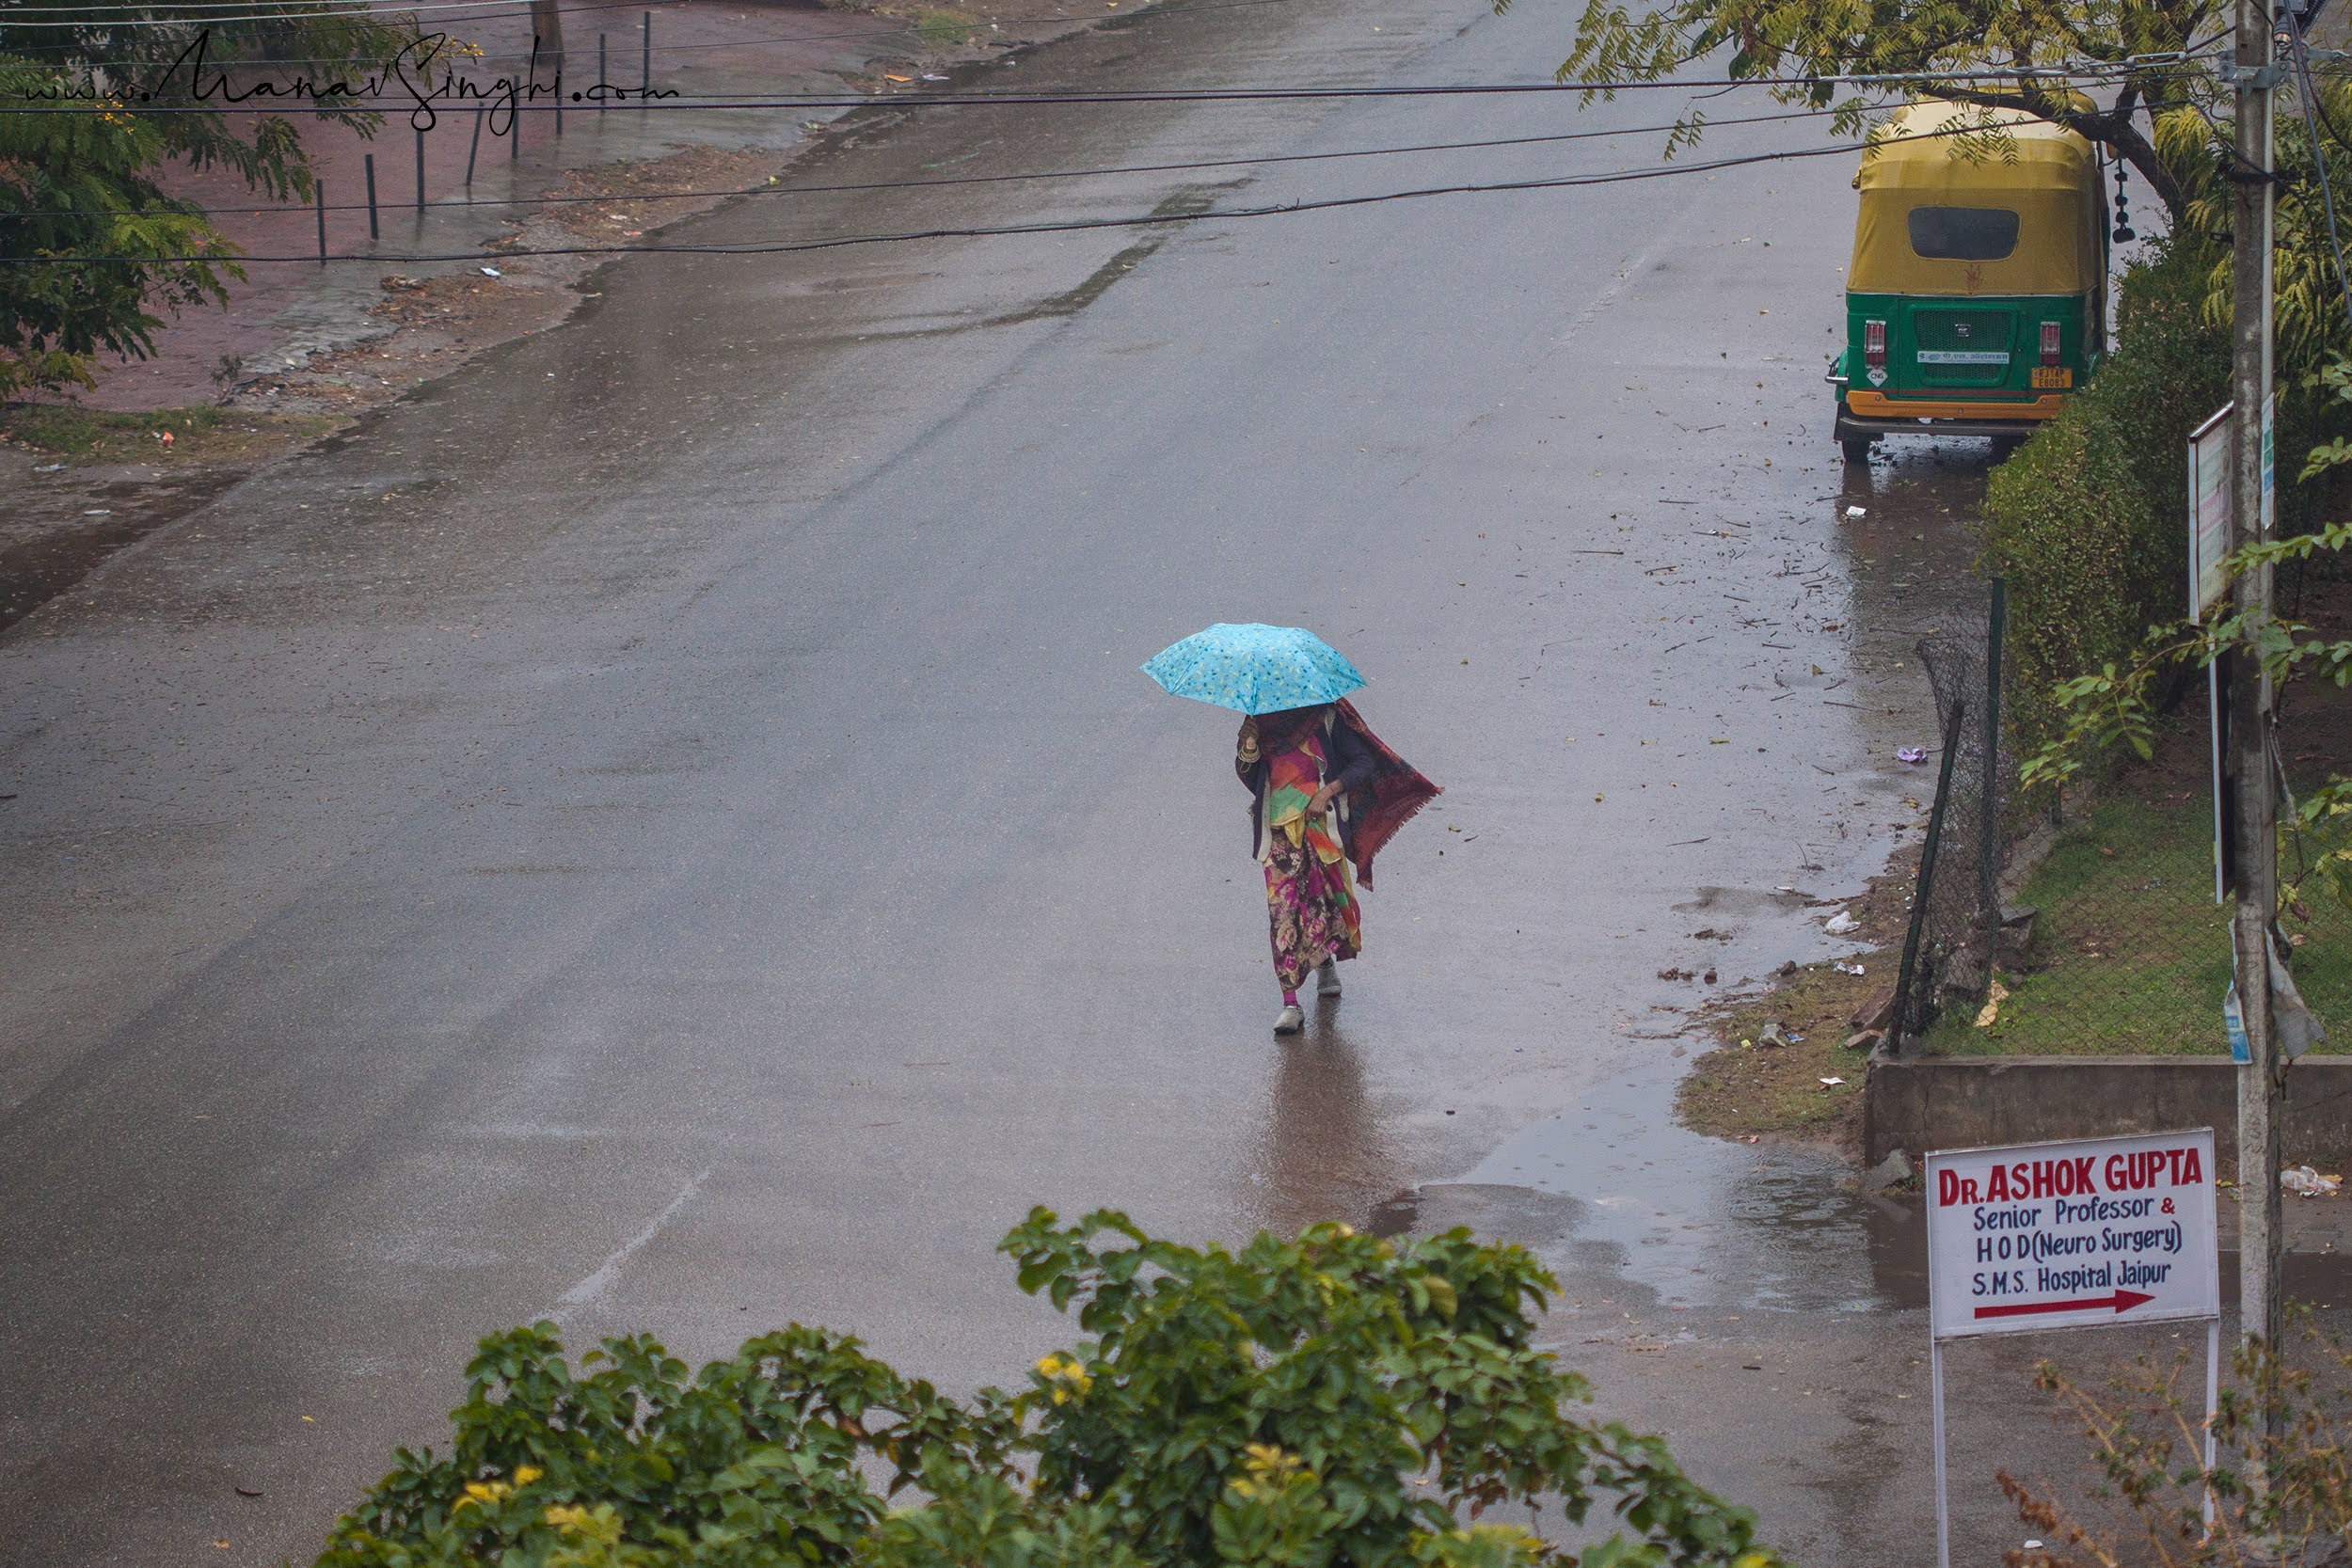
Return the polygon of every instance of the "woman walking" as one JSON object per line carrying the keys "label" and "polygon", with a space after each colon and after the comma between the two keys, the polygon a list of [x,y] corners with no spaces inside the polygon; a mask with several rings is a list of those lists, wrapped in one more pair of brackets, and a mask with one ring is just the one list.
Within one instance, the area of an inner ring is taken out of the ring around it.
{"label": "woman walking", "polygon": [[1253,854],[1263,869],[1274,965],[1283,1002],[1274,1027],[1278,1035],[1295,1035],[1305,1027],[1297,992],[1312,974],[1320,996],[1337,998],[1343,989],[1335,965],[1361,952],[1360,909],[1355,883],[1371,888],[1374,856],[1402,824],[1440,791],[1375,736],[1345,699],[1244,718],[1238,737],[1234,769],[1252,793]]}
{"label": "woman walking", "polygon": [[1310,974],[1317,975],[1320,995],[1340,995],[1337,961],[1355,958],[1362,948],[1357,886],[1372,887],[1374,857],[1399,827],[1441,791],[1375,736],[1344,696],[1366,682],[1339,652],[1305,628],[1220,622],[1165,649],[1141,668],[1167,691],[1244,713],[1234,768],[1251,793],[1252,853],[1263,866],[1275,967],[1283,1001],[1275,1033],[1295,1036],[1305,1026],[1297,991]]}

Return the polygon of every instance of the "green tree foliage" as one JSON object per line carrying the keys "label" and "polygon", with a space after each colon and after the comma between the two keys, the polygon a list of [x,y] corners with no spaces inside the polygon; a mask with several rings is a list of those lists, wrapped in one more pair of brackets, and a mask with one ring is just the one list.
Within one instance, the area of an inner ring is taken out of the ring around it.
{"label": "green tree foliage", "polygon": [[421,44],[413,24],[339,0],[246,0],[241,5],[141,5],[42,8],[0,31],[0,398],[73,384],[88,386],[99,356],[146,357],[163,312],[223,298],[228,282],[243,277],[232,251],[197,204],[167,196],[160,180],[169,166],[228,169],[275,201],[309,196],[311,179],[299,128],[324,119],[372,135],[382,119],[357,92],[326,90],[310,98],[301,116],[227,112],[228,94],[262,80],[362,87],[397,58],[415,66]]}
{"label": "green tree foliage", "polygon": [[[2333,192],[2341,238],[2352,244],[2352,144],[2339,137],[2338,129],[2352,129],[2352,83],[2313,74],[2312,116],[2297,112],[2302,100],[2295,89],[2281,87],[2274,108],[2274,165],[2280,176],[2274,198],[2274,364],[2292,392],[2311,391],[2330,357],[2352,342],[2319,174],[2322,161]],[[2206,314],[2217,324],[2227,323],[2231,292],[2229,246],[2232,184],[2217,135],[2226,135],[2226,124],[2199,110],[2180,107],[2159,115],[2154,123],[2154,145],[2180,185],[2175,232],[2193,238],[2207,256]]]}
{"label": "green tree foliage", "polygon": [[[1781,102],[1831,111],[1830,123],[1842,135],[1865,126],[1875,105],[1905,90],[1988,107],[2023,109],[2116,148],[2177,216],[2183,198],[2180,182],[2149,135],[2149,117],[2194,105],[2211,111],[2219,93],[2209,68],[2189,71],[2161,58],[2210,41],[2230,14],[2219,0],[1671,0],[1639,10],[1618,0],[1586,0],[1560,80],[1642,82],[1666,79],[1696,59],[1721,60],[1732,77],[1773,79],[1772,94]],[[2135,59],[2144,62],[2122,71],[2104,105],[2073,91],[2065,79],[2026,74],[2096,60],[2122,68]],[[1911,84],[1864,87],[1823,78],[1891,74],[1913,78]],[[1695,112],[1677,131],[1673,147],[1694,141],[1705,126]]]}
{"label": "green tree foliage", "polygon": [[[1778,101],[1822,110],[1827,124],[1841,135],[1864,131],[1879,109],[1908,95],[2025,111],[2075,130],[2131,166],[2167,207],[2170,230],[2203,251],[2209,271],[2204,309],[2216,324],[2228,320],[2232,95],[2217,54],[2185,66],[2176,56],[2225,35],[2231,13],[2217,0],[1665,0],[1640,10],[1618,0],[1586,0],[1560,80],[1638,82],[1662,80],[1697,59],[1720,60],[1731,77],[1770,79]],[[2341,238],[2352,243],[2352,81],[2313,69],[2282,84],[2274,100],[2277,364],[2291,386],[2311,388],[2329,356],[2351,341],[2319,176],[2323,164],[2335,188]],[[1955,137],[1954,156],[1998,159],[2004,137],[1993,130]],[[1693,111],[1668,140],[1670,153],[1704,134],[1705,115]],[[2061,73],[2094,62],[2112,69],[2082,92]],[[1871,75],[1904,78],[1869,84],[1828,79]]]}
{"label": "green tree foliage", "polygon": [[[961,1404],[868,1357],[852,1338],[798,1326],[755,1338],[695,1376],[645,1337],[609,1339],[574,1373],[549,1323],[483,1340],[448,1457],[400,1450],[393,1471],[333,1531],[318,1568],[1184,1568],[1226,1562],[1262,1568],[1772,1568],[1777,1560],[1754,1545],[1754,1515],[1715,1499],[1682,1475],[1660,1440],[1565,1414],[1586,1386],[1530,1342],[1549,1277],[1524,1249],[1480,1244],[1459,1230],[1403,1247],[1327,1224],[1287,1241],[1262,1234],[1239,1254],[1157,1241],[1109,1211],[1066,1227],[1040,1209],[1004,1241],[1025,1289],[1078,1313],[1082,1343],[1041,1359],[1018,1394],[988,1389]],[[1579,1552],[1478,1516],[1501,1502],[1544,1506],[1583,1528],[1605,1499],[1617,1528]],[[888,1497],[911,1486],[928,1500],[893,1510]]]}

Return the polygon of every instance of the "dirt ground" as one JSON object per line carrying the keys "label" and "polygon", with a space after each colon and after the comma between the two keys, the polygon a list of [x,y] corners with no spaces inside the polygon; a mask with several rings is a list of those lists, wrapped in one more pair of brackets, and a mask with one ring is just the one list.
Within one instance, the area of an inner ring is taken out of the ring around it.
{"label": "dirt ground", "polygon": [[1796,1142],[1820,1147],[1851,1159],[1860,1150],[1862,1091],[1868,1051],[1879,1039],[1866,1028],[1890,1005],[1907,924],[1918,850],[1902,850],[1858,899],[1822,905],[1824,920],[1842,909],[1858,923],[1850,939],[1858,950],[1845,958],[1807,965],[1785,964],[1764,989],[1714,1001],[1703,1012],[1705,1025],[1720,1043],[1695,1062],[1677,1092],[1677,1112],[1688,1126],[1710,1135],[1748,1142]]}

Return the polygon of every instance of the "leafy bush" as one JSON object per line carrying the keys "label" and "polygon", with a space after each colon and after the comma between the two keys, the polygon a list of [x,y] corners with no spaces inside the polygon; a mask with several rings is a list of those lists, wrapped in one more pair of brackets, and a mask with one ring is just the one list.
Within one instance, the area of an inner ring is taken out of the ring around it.
{"label": "leafy bush", "polygon": [[[1025,1290],[1078,1309],[1084,1342],[1039,1361],[1021,1393],[986,1389],[962,1405],[866,1356],[854,1339],[799,1325],[754,1338],[695,1377],[647,1337],[609,1339],[574,1373],[548,1323],[484,1339],[448,1458],[399,1450],[393,1471],[334,1528],[318,1568],[1157,1568],[1230,1562],[1278,1568],[1661,1568],[1669,1563],[1769,1568],[1777,1560],[1754,1545],[1754,1515],[1715,1499],[1681,1474],[1660,1440],[1563,1414],[1587,1386],[1532,1346],[1533,1317],[1554,1282],[1523,1248],[1480,1244],[1459,1230],[1403,1247],[1327,1224],[1286,1242],[1262,1233],[1238,1255],[1158,1242],[1109,1211],[1067,1227],[1040,1209],[1004,1241]],[[1519,1528],[1476,1523],[1489,1505],[1547,1503],[1579,1525],[1607,1495],[1621,1528],[1578,1555]],[[885,1498],[912,1485],[929,1499],[893,1512]]]}
{"label": "leafy bush", "polygon": [[2186,435],[2228,399],[2229,337],[2204,310],[2211,257],[2184,243],[2164,248],[2156,261],[2131,267],[2123,280],[2117,349],[2089,385],[1990,477],[1984,509],[1984,565],[2009,584],[2012,732],[2022,752],[2045,745],[2065,728],[2050,694],[2059,683],[2130,658],[2150,626],[2177,618],[2185,596],[2186,509],[2184,455]]}

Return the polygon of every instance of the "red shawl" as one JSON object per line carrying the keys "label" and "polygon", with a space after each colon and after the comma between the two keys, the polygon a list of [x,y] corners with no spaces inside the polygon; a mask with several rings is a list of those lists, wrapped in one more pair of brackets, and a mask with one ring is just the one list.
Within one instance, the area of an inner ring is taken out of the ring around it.
{"label": "red shawl", "polygon": [[1359,879],[1366,888],[1372,887],[1374,857],[1403,825],[1443,790],[1406,763],[1371,730],[1348,700],[1342,699],[1334,705],[1339,720],[1367,745],[1376,760],[1374,780],[1364,790],[1352,792],[1349,802],[1352,831],[1350,849]]}

